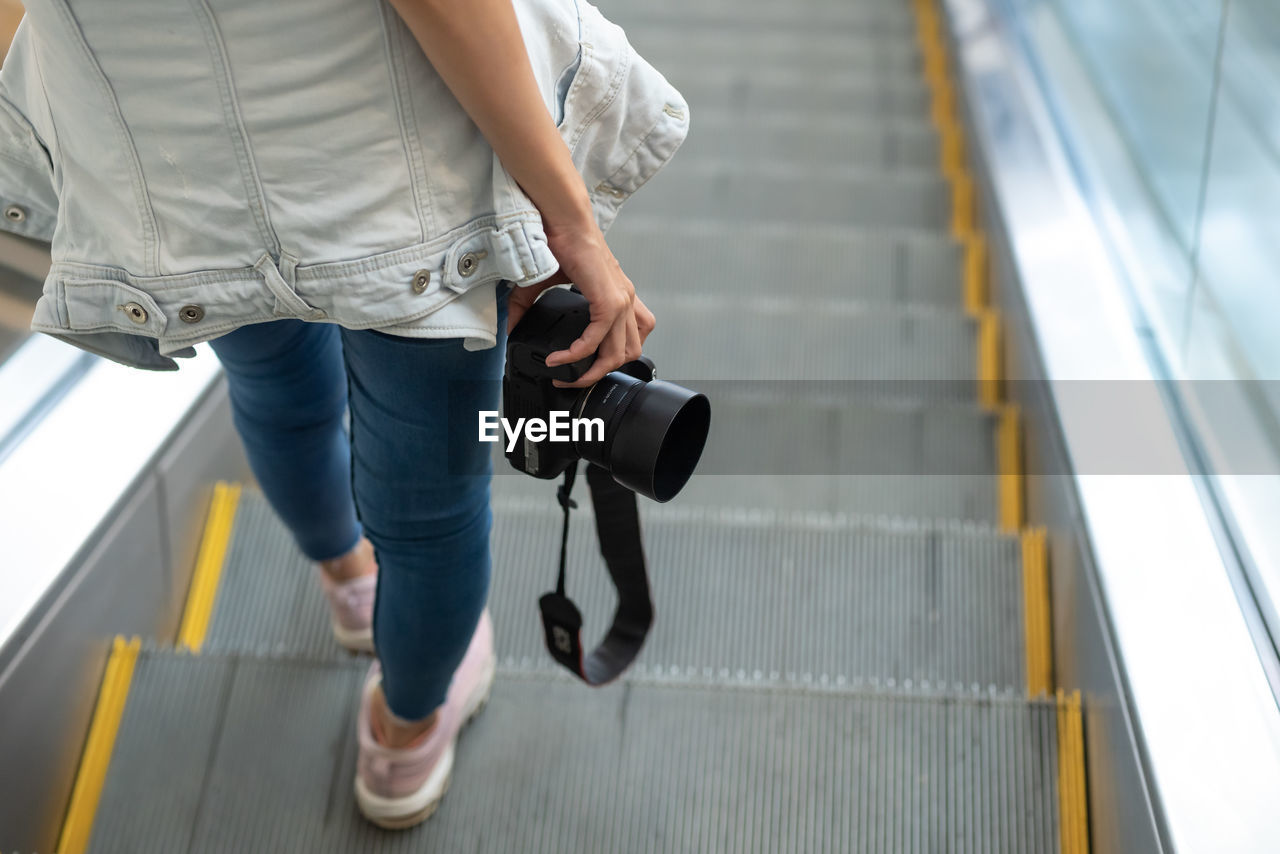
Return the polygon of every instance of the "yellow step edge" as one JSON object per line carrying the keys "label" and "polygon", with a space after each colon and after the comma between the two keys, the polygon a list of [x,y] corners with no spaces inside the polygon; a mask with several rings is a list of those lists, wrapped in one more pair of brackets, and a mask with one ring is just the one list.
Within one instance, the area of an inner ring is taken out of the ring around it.
{"label": "yellow step edge", "polygon": [[241,491],[241,485],[220,482],[215,486],[200,547],[183,618],[178,637],[178,644],[198,652],[206,637],[215,603],[223,566],[234,523],[236,510]]}
{"label": "yellow step edge", "polygon": [[965,153],[964,134],[959,124],[952,121],[942,133],[940,140],[939,165],[944,175],[949,176],[959,174],[965,170]]}
{"label": "yellow step edge", "polygon": [[931,87],[931,96],[930,117],[937,128],[942,131],[953,121],[955,101],[954,91],[949,81],[943,81]]}
{"label": "yellow step edge", "polygon": [[978,399],[982,407],[988,411],[996,411],[1002,399],[1003,390],[1002,329],[1001,317],[997,309],[983,308],[976,313],[977,328],[977,341],[976,366],[978,385]]}
{"label": "yellow step edge", "polygon": [[989,299],[988,286],[987,246],[985,236],[979,232],[968,235],[964,242],[964,302],[966,311],[975,316],[979,315],[988,304]]}
{"label": "yellow step edge", "polygon": [[975,202],[973,182],[966,168],[949,176],[952,192],[952,209],[951,230],[954,238],[961,241],[975,231]]}
{"label": "yellow step edge", "polygon": [[127,641],[122,637],[115,637],[107,664],[77,775],[57,848],[58,854],[81,854],[86,850],[127,699],[140,645],[138,637]]}
{"label": "yellow step edge", "polygon": [[1051,622],[1049,601],[1047,537],[1044,527],[1024,529],[1020,537],[1023,577],[1027,693],[1030,698],[1047,697],[1053,693]]}
{"label": "yellow step edge", "polygon": [[1022,459],[1021,416],[1017,405],[1004,405],[999,408],[996,433],[998,477],[999,526],[1002,531],[1013,534],[1019,532],[1024,524],[1024,505]]}
{"label": "yellow step edge", "polygon": [[1087,854],[1089,849],[1086,784],[1084,765],[1083,717],[1079,690],[1067,694],[1060,689],[1057,694],[1059,837],[1061,854]]}

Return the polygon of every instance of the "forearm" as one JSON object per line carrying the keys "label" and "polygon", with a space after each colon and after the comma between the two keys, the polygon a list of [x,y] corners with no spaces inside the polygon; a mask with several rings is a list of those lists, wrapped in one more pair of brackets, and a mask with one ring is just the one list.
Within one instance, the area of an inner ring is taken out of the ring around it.
{"label": "forearm", "polygon": [[506,169],[533,201],[545,218],[559,224],[586,223],[592,219],[591,206],[585,187],[545,105],[534,77],[511,0],[391,0],[440,76],[492,146]]}

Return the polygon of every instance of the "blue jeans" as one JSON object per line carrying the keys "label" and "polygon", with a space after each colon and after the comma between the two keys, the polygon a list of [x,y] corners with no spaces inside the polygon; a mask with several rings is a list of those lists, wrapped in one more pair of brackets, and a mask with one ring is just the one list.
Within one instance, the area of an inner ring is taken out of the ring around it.
{"label": "blue jeans", "polygon": [[[243,327],[211,342],[228,376],[234,420],[254,472],[266,496],[307,556],[318,561],[338,556],[355,547],[363,531],[374,546],[380,568],[373,637],[383,669],[383,685],[390,710],[402,718],[422,719],[443,703],[452,674],[464,656],[487,599],[490,571],[490,446],[477,441],[477,411],[497,409],[505,352],[506,284],[498,285],[498,346],[483,351],[465,351],[461,339],[411,339],[289,319]],[[349,407],[351,428],[349,440],[342,420]]]}

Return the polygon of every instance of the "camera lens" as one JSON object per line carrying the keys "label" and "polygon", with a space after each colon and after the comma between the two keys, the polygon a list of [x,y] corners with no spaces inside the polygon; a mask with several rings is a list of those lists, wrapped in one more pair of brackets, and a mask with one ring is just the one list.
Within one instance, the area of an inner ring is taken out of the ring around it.
{"label": "camera lens", "polygon": [[603,442],[580,443],[578,449],[584,458],[607,469],[619,483],[636,492],[659,502],[666,502],[678,494],[693,473],[704,447],[710,425],[710,404],[705,396],[671,383],[657,380],[647,383],[619,371],[607,375],[584,393],[580,413],[583,418],[601,418],[604,424]]}

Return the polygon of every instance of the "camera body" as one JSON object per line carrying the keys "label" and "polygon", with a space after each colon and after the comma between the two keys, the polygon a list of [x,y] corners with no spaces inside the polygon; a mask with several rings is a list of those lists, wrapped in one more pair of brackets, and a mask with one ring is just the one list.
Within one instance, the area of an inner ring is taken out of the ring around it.
{"label": "camera body", "polygon": [[704,395],[656,379],[653,361],[643,357],[628,363],[587,388],[558,388],[552,381],[574,382],[584,376],[596,359],[594,354],[576,362],[551,368],[545,361],[551,353],[566,349],[581,336],[590,322],[590,305],[582,293],[557,287],[544,292],[528,310],[509,336],[503,384],[503,418],[509,423],[538,422],[565,428],[559,437],[552,430],[536,440],[525,430],[517,430],[515,441],[505,451],[508,461],[517,469],[538,478],[555,478],[581,458],[608,470],[618,483],[662,503],[677,494],[697,465],[709,431],[710,405]]}
{"label": "camera body", "polygon": [[[503,388],[503,415],[509,420],[538,418],[548,420],[552,412],[569,412],[571,417],[582,418],[588,399],[600,384],[586,388],[558,388],[552,381],[575,382],[587,372],[595,360],[595,353],[573,363],[551,367],[546,365],[546,359],[551,353],[566,349],[583,334],[590,321],[590,305],[580,293],[561,288],[545,291],[526,313],[509,337]],[[552,479],[562,474],[568,466],[584,456],[581,450],[600,448],[601,440],[589,437],[577,442],[532,441],[522,432],[506,455],[514,467],[534,477]],[[643,383],[655,379],[654,362],[642,357],[623,366],[619,372]],[[619,393],[615,383],[602,380],[610,397]]]}

